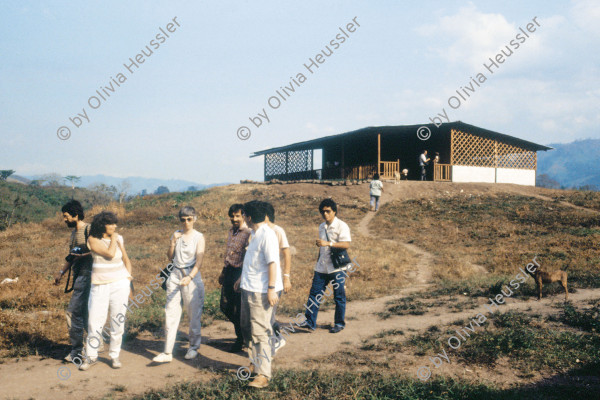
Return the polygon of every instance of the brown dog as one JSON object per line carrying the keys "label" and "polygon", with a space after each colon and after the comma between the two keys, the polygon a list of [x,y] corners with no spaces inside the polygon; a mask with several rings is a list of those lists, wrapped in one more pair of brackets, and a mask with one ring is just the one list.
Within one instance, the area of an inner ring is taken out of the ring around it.
{"label": "brown dog", "polygon": [[569,300],[568,299],[567,276],[567,272],[562,270],[551,272],[542,271],[539,267],[541,266],[536,262],[535,256],[533,260],[538,267],[533,274],[529,269],[529,264],[525,271],[533,277],[536,283],[538,291],[538,300],[542,299],[542,289],[543,283],[547,283],[560,282],[562,286],[565,290],[565,301]]}

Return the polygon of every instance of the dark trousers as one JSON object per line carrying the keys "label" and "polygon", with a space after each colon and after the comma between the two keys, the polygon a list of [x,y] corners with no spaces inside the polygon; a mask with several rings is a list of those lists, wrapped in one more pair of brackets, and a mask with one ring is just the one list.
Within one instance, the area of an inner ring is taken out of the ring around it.
{"label": "dark trousers", "polygon": [[336,306],[334,320],[334,324],[345,328],[345,310],[346,306],[345,283],[346,275],[342,272],[338,272],[330,274],[319,273],[315,271],[310,291],[305,313],[307,323],[310,328],[315,329],[320,303],[324,302],[326,297],[332,296],[331,290],[325,290],[329,283],[332,284],[334,299]]}
{"label": "dark trousers", "polygon": [[236,268],[228,265],[224,270],[224,280],[221,293],[220,308],[223,313],[234,325],[237,341],[241,341],[243,340],[240,322],[241,298],[241,292],[236,292],[233,287],[235,282],[240,278],[242,271],[242,267]]}
{"label": "dark trousers", "polygon": [[426,168],[423,164],[423,166],[421,166],[421,181],[425,181],[426,179]]}
{"label": "dark trousers", "polygon": [[91,276],[86,274],[78,275],[74,282],[72,295],[67,310],[70,315],[70,327],[69,332],[72,349],[70,354],[74,357],[83,353],[82,352],[84,343],[84,330],[87,330],[88,324],[88,303],[91,285]]}

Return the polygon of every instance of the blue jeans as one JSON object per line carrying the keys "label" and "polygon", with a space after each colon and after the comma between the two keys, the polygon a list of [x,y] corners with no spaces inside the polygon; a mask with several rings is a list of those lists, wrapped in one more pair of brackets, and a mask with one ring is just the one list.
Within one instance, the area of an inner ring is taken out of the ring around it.
{"label": "blue jeans", "polygon": [[329,297],[332,294],[330,290],[326,291],[325,290],[329,283],[332,283],[334,299],[336,305],[334,321],[336,326],[345,327],[345,311],[346,305],[345,284],[345,280],[347,276],[344,272],[338,272],[330,274],[321,273],[315,271],[308,300],[305,306],[306,310],[305,315],[308,326],[312,329],[316,329],[316,322],[320,304],[323,302],[325,297]]}
{"label": "blue jeans", "polygon": [[375,207],[375,211],[378,211],[380,199],[380,196],[378,196],[370,195],[370,203],[371,207]]}

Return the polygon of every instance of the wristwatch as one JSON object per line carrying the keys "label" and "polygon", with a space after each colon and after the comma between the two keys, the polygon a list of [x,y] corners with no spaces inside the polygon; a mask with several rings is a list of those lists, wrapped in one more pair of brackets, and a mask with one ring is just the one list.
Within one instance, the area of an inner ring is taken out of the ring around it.
{"label": "wristwatch", "polygon": [[268,289],[275,289],[275,286],[268,286]]}

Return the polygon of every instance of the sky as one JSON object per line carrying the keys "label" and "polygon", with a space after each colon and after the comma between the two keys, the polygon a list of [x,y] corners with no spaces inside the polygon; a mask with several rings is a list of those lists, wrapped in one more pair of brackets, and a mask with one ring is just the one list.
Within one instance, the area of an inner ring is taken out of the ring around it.
{"label": "sky", "polygon": [[[263,178],[263,157],[249,158],[255,151],[372,126],[424,124],[439,113],[456,120],[542,144],[563,143],[589,138],[600,138],[600,23],[600,2],[596,1],[340,1],[221,1],[208,2],[76,1],[1,1],[0,26],[0,169],[14,169],[19,176],[40,174],[134,176],[187,180],[204,184]],[[507,46],[514,51],[495,67],[489,64]],[[529,35],[523,42],[516,40],[521,28]],[[466,98],[457,107],[457,89]],[[322,50],[330,55],[315,62]],[[464,86],[473,86],[466,97]],[[510,47],[511,39],[520,47]]]}

